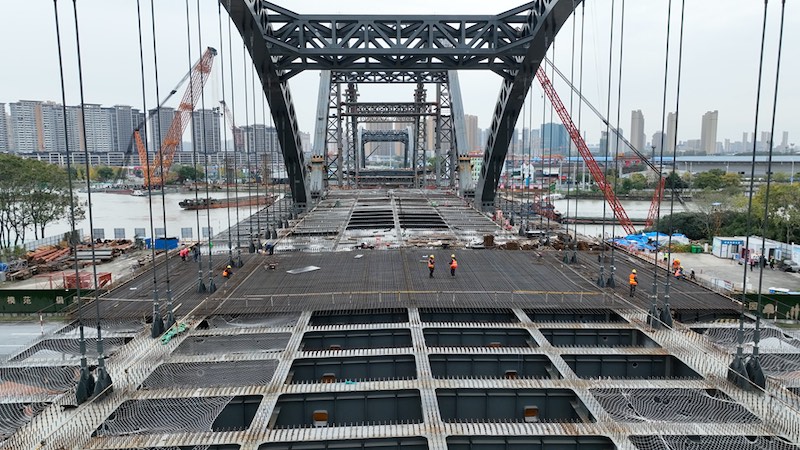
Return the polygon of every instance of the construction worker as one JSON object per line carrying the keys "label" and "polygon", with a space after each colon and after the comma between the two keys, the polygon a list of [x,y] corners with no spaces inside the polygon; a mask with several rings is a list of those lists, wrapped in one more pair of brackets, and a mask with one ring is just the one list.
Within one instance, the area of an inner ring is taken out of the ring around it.
{"label": "construction worker", "polygon": [[233,274],[231,265],[227,265],[225,269],[223,271],[222,276],[227,279],[231,277]]}
{"label": "construction worker", "polygon": [[456,258],[454,254],[451,254],[450,270],[451,276],[455,277],[455,272],[458,266],[458,264]]}
{"label": "construction worker", "polygon": [[630,274],[629,277],[630,293],[630,297],[634,297],[636,287],[638,284],[637,272],[636,269],[633,269]]}
{"label": "construction worker", "polygon": [[435,259],[434,255],[429,255],[427,266],[429,270],[429,278],[433,278],[434,277],[435,263]]}
{"label": "construction worker", "polygon": [[675,271],[679,269],[680,265],[680,260],[676,258],[677,259],[674,259],[672,263],[672,267],[673,271]]}

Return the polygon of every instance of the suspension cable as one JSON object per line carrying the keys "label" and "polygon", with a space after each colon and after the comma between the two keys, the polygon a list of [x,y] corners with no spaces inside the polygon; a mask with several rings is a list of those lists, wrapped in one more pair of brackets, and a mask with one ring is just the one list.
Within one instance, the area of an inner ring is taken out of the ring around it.
{"label": "suspension cable", "polygon": [[[236,239],[236,243],[237,254],[235,267],[243,267],[243,262],[241,256],[241,227],[240,214],[239,191],[239,173],[238,164],[239,154],[244,148],[236,149],[236,137],[237,129],[234,110],[236,110],[235,105],[236,94],[235,83],[233,59],[231,24],[231,20],[229,16],[227,23],[229,68],[230,72],[231,94],[231,108],[229,109],[231,116],[231,122],[234,128],[232,129],[234,144],[234,181],[235,201]],[[242,145],[246,145],[246,136],[243,129],[238,129]],[[230,0],[228,0],[228,9],[230,12]]]}
{"label": "suspension cable", "polygon": [[[204,71],[200,71],[200,96],[201,106],[198,116],[200,120],[200,141],[203,145],[202,152],[205,183],[205,201],[207,206],[206,211],[206,218],[208,234],[208,279],[207,290],[210,294],[216,291],[216,286],[213,275],[213,260],[212,256],[213,248],[213,231],[211,225],[211,202],[209,188],[210,181],[209,177],[208,162],[209,158],[208,137],[206,133],[206,114],[204,88],[206,80],[204,78],[206,75]],[[198,54],[203,54],[200,6],[199,0],[196,1],[197,17]],[[196,147],[195,142],[198,133],[193,133],[193,147]],[[211,116],[213,120],[213,112]]]}
{"label": "suspension cable", "polygon": [[[617,81],[618,88],[617,97],[617,107],[616,128],[618,131],[620,127],[623,66],[624,34],[625,6],[625,0],[621,0],[620,25],[619,62],[618,80]],[[616,235],[616,225],[619,218],[615,217],[616,220],[612,221],[612,227],[611,238],[612,236],[610,274],[608,283],[611,287],[615,287],[614,273],[615,275],[615,257],[616,247],[613,240]],[[613,189],[616,194],[620,176],[619,158],[618,157],[620,136],[615,132],[614,145],[615,150],[614,159],[614,184]],[[609,131],[608,136],[609,145],[610,144],[611,134]]]}
{"label": "suspension cable", "polygon": [[[769,207],[772,176],[772,162],[774,143],[774,137],[776,115],[779,87],[779,82],[785,15],[785,0],[781,1],[781,14],[778,45],[773,103],[767,166],[767,180],[764,204],[764,212],[762,226],[762,238],[761,253],[763,259],[765,252]],[[760,265],[757,299],[756,319],[754,337],[753,357],[757,366],[759,351],[762,309],[761,311],[762,299],[763,276],[765,265],[765,258]],[[763,388],[761,377],[753,380]],[[751,191],[751,198],[753,194]]]}
{"label": "suspension cable", "polygon": [[[226,205],[228,250],[228,265],[234,266],[232,240],[231,206],[230,187],[230,155],[228,146],[226,116],[226,107],[225,73],[224,56],[220,58],[220,65],[222,92],[222,103],[223,107],[220,110],[222,116],[222,132],[225,158],[224,163],[225,173],[223,178],[226,188]],[[220,50],[221,52],[224,44],[222,23],[221,2],[218,2],[218,17]],[[231,130],[234,135],[234,159],[235,157],[235,131]]]}
{"label": "suspension cable", "polygon": [[[168,248],[167,247],[165,256],[165,276],[167,305],[164,325],[166,329],[171,328],[175,322],[173,310],[173,303],[170,280],[170,270]],[[159,96],[158,75],[157,45],[154,0],[151,0],[151,13],[152,31],[155,81],[156,91],[156,102],[158,103]],[[161,175],[161,201],[163,221],[163,227],[165,242],[165,247],[169,246],[166,244],[167,230],[166,226],[167,222],[165,192],[165,178],[163,162],[163,153],[160,149],[156,152],[159,156],[159,164]],[[156,111],[158,138],[159,145],[163,146],[161,130],[161,106],[159,105]],[[153,233],[151,245],[155,246],[156,237]],[[189,81],[191,86],[192,81],[191,76]]]}
{"label": "suspension cable", "polygon": [[[684,36],[685,14],[685,0],[681,0],[680,27],[679,35],[676,90],[675,117],[675,131],[672,144],[673,148],[671,173],[676,174],[677,141],[677,137],[679,121],[680,103],[680,97],[682,73],[682,63]],[[669,299],[670,283],[672,278],[668,274],[665,281],[664,304],[661,314],[661,323],[670,327],[672,326],[672,320]],[[675,190],[672,188],[670,200],[670,213],[668,223],[667,249],[671,249],[673,234],[674,206],[675,202]]]}
{"label": "suspension cable", "polygon": [[253,141],[253,146],[255,146],[256,132],[254,126],[250,124],[249,117],[248,103],[247,68],[246,46],[243,41],[242,52],[243,58],[244,98],[245,122],[249,128],[248,136],[246,140],[247,170],[248,175],[247,179],[248,215],[247,219],[249,235],[248,239],[249,243],[249,253],[255,253],[255,246],[253,241],[252,204],[249,199],[251,189],[252,179],[251,146],[251,134]]}
{"label": "suspension cable", "polygon": [[[575,51],[577,24],[577,16],[575,13],[575,0],[572,0],[572,17],[573,21],[572,28],[571,54],[570,61],[570,83],[572,83],[574,77],[575,61]],[[577,232],[574,237],[569,234],[569,224],[567,224],[566,231],[566,235],[569,240],[568,245],[565,247],[563,261],[571,264],[574,253],[570,255],[569,251],[572,250],[574,252],[577,239]],[[571,138],[568,142],[567,157],[567,173],[574,176],[571,170],[572,166],[572,152],[573,144]],[[565,215],[568,219],[570,216],[570,202],[571,184],[567,176],[566,210]],[[569,116],[573,117],[574,90],[570,90],[569,109]],[[563,175],[559,173],[559,181]],[[580,129],[577,130],[580,134]],[[577,198],[574,200],[577,202]]]}
{"label": "suspension cable", "polygon": [[[666,142],[666,137],[665,130],[667,119],[666,106],[669,75],[669,64],[670,46],[671,24],[672,0],[669,0],[667,13],[664,74],[662,98],[661,137],[660,145],[659,168],[660,176],[663,176],[663,164],[664,149]],[[648,323],[652,326],[659,326],[658,297],[658,277],[659,271],[658,250],[654,255],[653,278],[652,289],[651,293],[652,297],[652,303],[648,318]],[[658,249],[659,245],[661,212],[661,201],[658,202],[655,225],[656,230],[655,241],[655,247]],[[670,258],[666,258],[668,267]],[[666,251],[668,255],[669,250],[667,247]]]}
{"label": "suspension cable", "polygon": [[[257,141],[258,137],[258,129],[256,123],[257,108],[256,107],[256,95],[255,80],[256,76],[255,69],[255,64],[251,64],[251,90],[253,114],[254,147],[255,151],[255,173],[259,174],[264,161],[259,162],[259,149],[263,147],[266,136],[266,126],[262,124],[262,144],[260,148]],[[261,228],[260,193],[258,175],[255,176],[255,198],[256,234],[255,238],[256,242],[256,251],[262,247],[261,242]],[[264,177],[262,173],[262,183]],[[264,121],[262,116],[262,121]]]}
{"label": "suspension cable", "polygon": [[741,386],[747,386],[749,382],[748,375],[743,362],[744,323],[747,300],[746,294],[747,262],[752,257],[749,247],[749,241],[752,224],[752,204],[754,193],[754,189],[757,143],[755,137],[757,133],[761,97],[766,31],[768,4],[768,0],[764,0],[761,41],[760,49],[754,124],[754,133],[749,191],[746,226],[745,251],[747,259],[744,260],[740,319],[737,340],[737,350],[728,372],[728,379],[735,382]]}
{"label": "suspension cable", "polygon": [[[97,318],[97,338],[98,366],[96,370],[96,379],[94,392],[95,396],[104,395],[113,389],[111,379],[105,367],[105,358],[102,339],[100,303],[97,292],[95,291],[94,300]],[[84,143],[84,151],[87,188],[88,214],[91,233],[92,237],[90,245],[92,261],[92,270],[95,289],[98,290],[97,263],[94,238],[93,213],[90,168],[90,161],[86,131],[86,127],[82,127],[82,136]],[[85,123],[85,105],[82,70],[82,64],[77,6],[77,0],[73,0],[73,14],[75,27],[78,73],[82,123]],[[80,283],[80,278],[75,282]]]}
{"label": "suspension cable", "polygon": [[[606,117],[610,117],[611,105],[612,71],[613,54],[614,32],[615,6],[615,0],[612,0],[611,7],[610,36],[608,66],[607,107]],[[601,288],[606,286],[605,273],[605,266],[606,260],[605,256],[606,242],[607,202],[603,202],[603,215],[601,231],[601,252],[600,271],[598,280],[598,284]],[[610,145],[610,125],[607,125],[606,136],[606,140],[604,171],[606,173],[610,163],[608,162]],[[552,64],[555,65],[555,60]]]}
{"label": "suspension cable", "polygon": [[[153,240],[153,245],[150,246],[151,253],[153,284],[153,309],[151,331],[151,337],[155,338],[161,335],[164,330],[164,324],[160,312],[155,246]],[[149,162],[146,134],[147,127],[146,120],[142,122],[139,128],[140,137],[144,135],[142,139],[146,161],[139,163],[145,167],[145,177],[147,181],[148,207],[148,214],[150,233],[151,236],[155,236],[153,215],[152,184],[148,181],[153,178],[151,172],[151,165]],[[137,0],[137,14],[138,36],[140,63],[140,73],[142,93],[142,101],[144,117],[147,117],[146,87],[145,82],[142,29],[140,1]]]}
{"label": "suspension cable", "polygon": [[69,132],[66,119],[67,115],[63,59],[60,30],[60,24],[58,14],[57,0],[54,0],[54,11],[59,64],[59,70],[62,101],[62,109],[66,157],[68,187],[70,192],[69,199],[71,235],[69,242],[74,260],[74,265],[76,284],[76,296],[79,331],[80,367],[80,376],[76,389],[76,399],[79,405],[85,402],[94,390],[94,380],[90,375],[86,355],[86,345],[83,315],[83,302],[81,294],[81,286],[77,251],[78,237],[76,229],[76,203],[74,194],[71,159],[71,153],[69,143]]}
{"label": "suspension cable", "polygon": [[[202,231],[200,223],[200,217],[199,208],[200,204],[199,197],[199,189],[197,172],[198,170],[198,161],[196,132],[194,120],[190,120],[192,139],[192,164],[193,168],[192,172],[194,184],[195,202],[197,206],[195,210],[195,214],[197,233],[197,243],[194,248],[194,252],[198,265],[198,284],[197,293],[206,293],[207,289],[202,279],[202,274],[203,266],[202,262],[203,256],[202,249]],[[187,41],[187,54],[189,71],[192,71],[191,45],[191,33],[189,0],[185,0],[185,17]],[[190,85],[189,90],[194,93],[194,78],[192,75],[189,80]],[[195,106],[193,97],[189,113],[191,117],[194,113]]]}
{"label": "suspension cable", "polygon": [[[583,0],[581,10],[581,45],[579,61],[579,91],[582,92],[583,86],[584,61],[585,35],[585,12],[586,2]],[[582,109],[583,103],[584,102],[578,102],[578,108],[577,127],[579,134],[581,131]],[[577,217],[578,212],[579,200],[576,195],[575,204],[575,217]],[[578,229],[577,221],[575,221],[574,228],[574,234],[577,241]],[[577,175],[580,159],[576,159],[576,175]],[[577,262],[577,250],[573,254],[573,262]],[[586,170],[585,169],[581,172],[582,182],[586,174]],[[576,194],[577,192],[577,183],[576,185]]]}

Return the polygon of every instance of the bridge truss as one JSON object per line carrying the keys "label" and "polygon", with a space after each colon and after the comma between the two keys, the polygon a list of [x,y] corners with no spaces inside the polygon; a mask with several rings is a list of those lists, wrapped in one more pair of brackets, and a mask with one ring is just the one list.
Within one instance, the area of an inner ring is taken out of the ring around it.
{"label": "bridge truss", "polygon": [[[328,81],[328,106],[336,85],[337,98],[341,94],[340,86],[347,84],[349,94],[353,96],[356,83],[371,80],[421,82],[434,73],[441,77],[457,70],[490,70],[500,75],[502,82],[491,125],[475,194],[477,203],[485,208],[493,207],[497,185],[514,128],[537,69],[558,31],[582,0],[536,0],[497,15],[449,16],[399,15],[302,15],[263,0],[230,0],[222,3],[243,37],[261,79],[279,137],[297,209],[304,209],[308,200],[308,184],[295,113],[287,81],[303,70],[337,71],[336,82]],[[437,181],[454,175],[456,165],[452,156],[443,161],[438,153],[435,164]],[[337,148],[336,161],[329,161],[337,170],[337,181],[343,183],[341,165],[355,156],[355,145],[349,145],[346,161]],[[355,120],[349,119],[345,125],[346,135],[355,135]],[[453,93],[452,84],[446,84],[451,98],[460,98]],[[417,154],[416,164],[422,160]]]}

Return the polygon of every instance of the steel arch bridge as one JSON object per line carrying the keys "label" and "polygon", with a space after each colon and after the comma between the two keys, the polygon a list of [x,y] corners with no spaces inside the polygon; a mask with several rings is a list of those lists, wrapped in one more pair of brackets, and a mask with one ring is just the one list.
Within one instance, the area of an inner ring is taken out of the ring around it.
{"label": "steel arch bridge", "polygon": [[283,155],[296,209],[304,211],[310,199],[307,170],[303,155],[295,111],[288,83],[290,78],[304,70],[325,70],[363,74],[384,79],[405,79],[420,74],[458,70],[490,70],[500,75],[502,80],[484,153],[483,162],[475,193],[475,205],[486,209],[494,206],[495,193],[514,128],[537,70],[556,34],[582,0],[536,0],[496,15],[301,15],[264,0],[220,0],[243,38],[261,80],[264,93],[270,106]]}

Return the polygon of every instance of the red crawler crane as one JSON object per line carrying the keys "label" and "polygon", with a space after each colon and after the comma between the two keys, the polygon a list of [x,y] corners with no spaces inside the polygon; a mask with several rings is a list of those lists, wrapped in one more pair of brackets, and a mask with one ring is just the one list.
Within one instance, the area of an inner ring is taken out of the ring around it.
{"label": "red crawler crane", "polygon": [[[191,70],[171,92],[168,99],[176,92],[178,87],[190,77],[190,83],[179,105],[166,135],[152,163],[148,157],[139,129],[133,132],[139,155],[140,163],[143,167],[145,185],[154,186],[161,186],[172,164],[177,149],[181,142],[183,133],[192,117],[192,113],[212,69],[213,59],[218,53],[214,48],[208,47],[198,62],[193,66]],[[160,109],[167,100],[166,100],[159,105]]]}
{"label": "red crawler crane", "polygon": [[613,191],[612,186],[608,183],[604,174],[589,150],[579,131],[572,121],[571,117],[561,101],[551,82],[545,73],[541,66],[537,71],[536,75],[545,92],[567,130],[573,142],[576,146],[580,154],[586,163],[595,182],[603,193],[606,200],[623,229],[629,234],[635,234],[636,231],[630,219]]}

